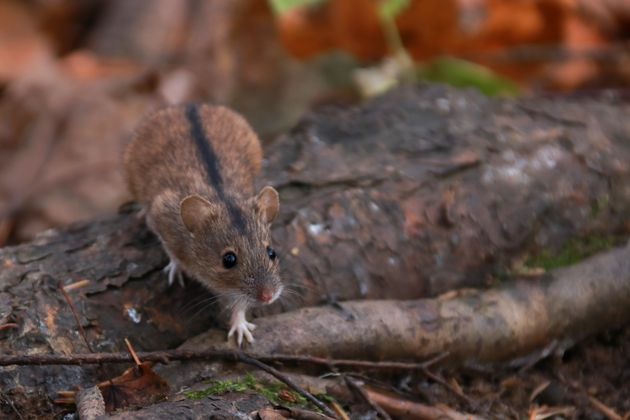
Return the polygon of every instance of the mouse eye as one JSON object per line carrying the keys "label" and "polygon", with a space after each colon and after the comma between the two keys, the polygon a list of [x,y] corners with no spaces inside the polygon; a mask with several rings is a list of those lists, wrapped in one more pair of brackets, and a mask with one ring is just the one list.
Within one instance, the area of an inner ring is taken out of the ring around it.
{"label": "mouse eye", "polygon": [[223,264],[223,265],[226,269],[230,269],[234,267],[236,265],[237,261],[237,257],[235,253],[230,251],[225,253],[222,258]]}
{"label": "mouse eye", "polygon": [[272,261],[276,259],[277,256],[275,251],[272,247],[268,246],[267,247],[267,253],[269,257]]}

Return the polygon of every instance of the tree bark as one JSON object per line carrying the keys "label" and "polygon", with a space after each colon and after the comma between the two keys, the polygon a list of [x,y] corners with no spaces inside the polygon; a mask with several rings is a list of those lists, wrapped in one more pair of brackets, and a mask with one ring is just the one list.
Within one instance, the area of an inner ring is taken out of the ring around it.
{"label": "tree bark", "polygon": [[[627,183],[630,162],[628,106],[612,98],[577,101],[559,98],[489,99],[476,93],[432,86],[402,88],[358,107],[321,110],[307,116],[293,131],[276,141],[266,151],[267,162],[260,183],[272,183],[281,193],[281,214],[273,229],[274,245],[280,253],[283,277],[294,292],[258,315],[281,312],[332,300],[371,299],[415,299],[429,297],[456,288],[495,285],[498,274],[508,272],[513,262],[534,251],[559,248],[571,237],[599,234],[626,234],[629,227],[630,191]],[[161,268],[168,262],[158,242],[128,206],[119,215],[43,233],[31,243],[0,250],[0,325],[17,324],[0,330],[0,353],[85,353],[72,313],[59,292],[58,285],[88,280],[87,285],[70,293],[94,351],[124,351],[123,337],[129,337],[138,351],[172,348],[214,325],[216,309],[204,302],[206,292],[194,282],[168,289]],[[0,369],[0,389],[20,407],[49,409],[46,400],[59,390],[91,385],[112,373],[105,369],[57,366],[53,367],[9,367]],[[423,307],[408,302],[409,311],[421,311]]]}

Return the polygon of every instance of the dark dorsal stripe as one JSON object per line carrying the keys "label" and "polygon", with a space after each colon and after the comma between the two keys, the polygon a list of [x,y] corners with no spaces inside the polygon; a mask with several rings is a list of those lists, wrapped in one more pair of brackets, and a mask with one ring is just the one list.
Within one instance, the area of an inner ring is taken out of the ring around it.
{"label": "dark dorsal stripe", "polygon": [[190,104],[186,106],[186,116],[190,124],[190,134],[193,139],[201,161],[205,168],[209,183],[214,187],[220,200],[224,203],[236,228],[242,232],[246,232],[247,224],[242,211],[230,198],[225,196],[223,180],[219,166],[219,161],[211,144],[205,134],[197,106]]}
{"label": "dark dorsal stripe", "polygon": [[186,116],[190,123],[190,133],[195,143],[197,149],[200,155],[201,161],[205,167],[209,182],[216,190],[222,200],[224,195],[223,186],[223,180],[220,172],[218,159],[212,146],[206,137],[198,110],[195,105],[189,104],[186,108]]}
{"label": "dark dorsal stripe", "polygon": [[239,232],[243,233],[247,232],[247,224],[244,215],[242,211],[234,202],[230,200],[226,200],[225,202],[232,221]]}

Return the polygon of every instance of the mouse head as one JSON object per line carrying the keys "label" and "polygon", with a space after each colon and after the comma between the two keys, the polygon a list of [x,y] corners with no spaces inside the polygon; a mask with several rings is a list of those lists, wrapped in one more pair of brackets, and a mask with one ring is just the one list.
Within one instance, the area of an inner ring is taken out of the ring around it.
{"label": "mouse head", "polygon": [[197,279],[206,283],[211,289],[247,303],[271,303],[279,297],[283,288],[279,275],[278,258],[270,242],[270,225],[278,213],[279,207],[278,192],[273,188],[268,186],[263,188],[256,197],[246,200],[231,197],[227,197],[211,202],[197,195],[186,196],[180,203],[180,211],[181,219],[190,237],[190,247],[192,260],[186,262],[186,266]]}

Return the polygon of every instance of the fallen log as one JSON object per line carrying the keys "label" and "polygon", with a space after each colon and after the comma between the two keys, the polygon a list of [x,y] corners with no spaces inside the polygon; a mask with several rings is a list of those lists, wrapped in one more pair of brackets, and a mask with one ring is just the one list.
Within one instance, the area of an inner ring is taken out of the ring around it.
{"label": "fallen log", "polygon": [[[627,233],[630,195],[627,185],[630,157],[626,139],[630,137],[630,127],[624,122],[629,106],[612,98],[577,101],[558,99],[491,100],[474,92],[423,86],[397,90],[368,103],[351,109],[333,108],[308,115],[299,126],[267,148],[264,180],[281,191],[282,210],[272,236],[281,255],[284,279],[295,292],[258,315],[281,312],[332,300],[381,299],[416,299],[433,296],[454,288],[496,284],[499,273],[509,273],[512,263],[536,251],[561,248],[570,238]],[[0,250],[0,326],[0,351],[4,354],[61,352],[67,354],[85,352],[72,314],[59,291],[60,285],[83,284],[70,293],[88,338],[95,351],[123,351],[123,337],[130,337],[139,351],[173,348],[213,325],[215,309],[204,304],[204,291],[194,283],[168,289],[161,271],[167,260],[154,236],[150,234],[135,212],[125,208],[119,215],[44,233],[31,243]],[[18,406],[36,410],[35,400],[42,405],[60,389],[91,385],[109,373],[83,367],[10,367],[0,369],[0,388]],[[350,335],[335,352],[348,352],[357,335]],[[409,311],[434,310],[410,301]],[[309,313],[338,321],[321,308]],[[268,333],[261,331],[258,344],[263,351]],[[347,304],[360,315],[362,302]],[[276,322],[260,319],[261,330]],[[302,328],[285,318],[288,327]],[[385,356],[376,348],[373,357]]]}

